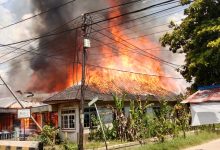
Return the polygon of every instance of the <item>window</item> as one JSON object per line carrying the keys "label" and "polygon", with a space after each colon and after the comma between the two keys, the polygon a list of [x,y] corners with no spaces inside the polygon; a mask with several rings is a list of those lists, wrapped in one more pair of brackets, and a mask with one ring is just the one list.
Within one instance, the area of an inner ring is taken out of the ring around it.
{"label": "window", "polygon": [[153,109],[155,115],[158,116],[160,115],[160,107],[158,106],[154,106]]}
{"label": "window", "polygon": [[75,110],[70,109],[68,110],[62,110],[61,113],[61,121],[62,129],[75,129]]}
{"label": "window", "polygon": [[95,117],[97,116],[96,109],[92,107],[90,108],[85,108],[84,111],[84,127],[91,127],[89,128],[94,127],[94,124],[92,122],[92,116],[96,116]]}

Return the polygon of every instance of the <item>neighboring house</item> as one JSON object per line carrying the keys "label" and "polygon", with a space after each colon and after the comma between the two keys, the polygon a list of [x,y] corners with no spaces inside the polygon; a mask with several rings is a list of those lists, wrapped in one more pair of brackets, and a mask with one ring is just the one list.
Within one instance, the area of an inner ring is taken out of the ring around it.
{"label": "neighboring house", "polygon": [[[54,108],[58,110],[58,125],[61,129],[61,133],[63,138],[67,138],[73,141],[77,142],[78,141],[79,133],[79,108],[81,96],[80,84],[69,88],[59,93],[58,93],[51,97],[43,101],[44,103],[49,104]],[[98,96],[97,106],[100,114],[102,115],[105,124],[112,123],[113,117],[111,110],[106,106],[110,105],[114,106],[114,103],[112,94],[97,92],[99,90],[89,87],[91,86],[87,86],[85,91],[85,95],[84,124],[84,130],[85,136],[87,139],[89,131],[89,130],[92,125],[91,116],[92,114],[96,114],[95,108],[93,107],[88,107],[88,102],[92,100],[93,98]],[[127,115],[129,114],[129,101],[125,101],[125,106],[124,110]],[[151,94],[151,98],[154,102],[158,103],[158,101],[159,97],[152,95]],[[133,99],[137,98],[137,94],[135,97],[135,95],[127,94],[127,98],[132,99]],[[143,96],[139,96],[141,100],[146,100],[146,95],[141,95]],[[169,99],[173,102],[170,103],[174,103],[177,101],[174,99]]]}
{"label": "neighboring house", "polygon": [[207,86],[199,88],[199,90],[190,96],[185,100],[184,100],[180,103],[189,103],[190,105],[191,114],[192,118],[192,126],[196,126],[200,125],[211,124],[220,123],[220,85],[218,86],[214,85],[212,86]]}
{"label": "neighboring house", "polygon": [[[7,97],[5,98],[0,98],[0,137],[1,139],[1,134],[6,133],[10,134],[10,138],[15,132],[19,132],[19,134],[23,134],[24,130],[24,126],[25,128],[25,133],[29,135],[35,132],[40,131],[34,123],[30,118],[24,119],[18,119],[17,117],[17,113],[18,109],[22,109],[19,103],[12,97]],[[21,103],[27,108],[31,109],[31,113],[32,115],[38,123],[42,126],[49,123],[53,123],[54,126],[57,126],[57,111],[53,111],[51,106],[37,101],[35,98],[26,98],[26,100],[21,100]]]}

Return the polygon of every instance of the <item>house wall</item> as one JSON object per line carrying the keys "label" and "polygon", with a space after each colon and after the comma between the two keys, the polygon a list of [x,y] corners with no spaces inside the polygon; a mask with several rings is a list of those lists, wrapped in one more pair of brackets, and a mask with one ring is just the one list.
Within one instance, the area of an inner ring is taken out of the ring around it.
{"label": "house wall", "polygon": [[[58,105],[58,128],[59,126],[61,130],[60,129],[60,134],[63,139],[67,139],[74,142],[78,142],[79,128],[79,103],[75,102],[70,102],[72,103],[66,102],[68,103],[63,103]],[[75,129],[69,129],[71,130],[63,129],[61,127],[62,127],[61,118],[61,111],[63,110],[67,110],[70,109],[74,109],[75,111]],[[97,106],[99,113],[105,124],[112,126],[113,116],[111,110],[112,109],[106,108],[106,105],[101,103],[98,103]],[[84,138],[87,139],[88,139],[89,133],[90,132],[89,127],[85,127],[84,130]],[[129,106],[127,106],[126,105],[125,110],[126,115],[129,115]],[[87,105],[85,105],[85,108],[89,106]]]}
{"label": "house wall", "polygon": [[[57,105],[58,111],[58,127],[60,127],[60,134],[63,139],[67,139],[74,142],[78,143],[79,129],[79,102],[65,102],[67,103],[62,103]],[[61,120],[61,111],[65,109],[74,109],[75,111],[75,129],[71,129],[67,130],[68,129],[62,129]],[[98,102],[97,105],[98,110],[101,117],[106,125],[111,126],[112,126],[113,116],[111,109],[106,107],[108,105],[114,105],[113,102]],[[129,106],[130,106],[129,102],[126,102],[125,105],[124,112],[125,110],[125,115],[128,116],[129,114]],[[84,131],[84,139],[88,139],[89,133],[90,132],[89,127],[87,129],[85,126]],[[148,108],[146,113],[153,114],[153,108]],[[85,102],[85,106],[83,107],[87,108],[88,106],[87,102]]]}
{"label": "house wall", "polygon": [[[78,141],[79,125],[78,123],[79,121],[79,103],[75,103],[71,102],[73,103],[67,103],[59,104],[58,107],[58,128],[59,126],[61,130],[60,134],[63,139],[66,139],[76,142]],[[74,109],[75,111],[75,129],[68,130],[66,129],[62,129],[61,126],[61,111],[65,109]]]}
{"label": "house wall", "polygon": [[6,131],[12,132],[14,129],[14,123],[16,116],[16,114],[6,113],[0,113],[0,130],[1,132],[5,130]]}

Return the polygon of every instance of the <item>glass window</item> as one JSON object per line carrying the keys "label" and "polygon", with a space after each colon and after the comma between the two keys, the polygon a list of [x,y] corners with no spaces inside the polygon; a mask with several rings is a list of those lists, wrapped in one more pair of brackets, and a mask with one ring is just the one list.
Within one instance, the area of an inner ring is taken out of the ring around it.
{"label": "glass window", "polygon": [[89,108],[85,108],[84,111],[84,127],[91,127],[89,128],[94,127],[94,124],[92,122],[92,116],[96,116],[95,117],[97,116],[96,109],[93,107]]}
{"label": "glass window", "polygon": [[61,121],[62,129],[75,129],[75,110],[69,109],[71,110],[62,110],[61,113]]}

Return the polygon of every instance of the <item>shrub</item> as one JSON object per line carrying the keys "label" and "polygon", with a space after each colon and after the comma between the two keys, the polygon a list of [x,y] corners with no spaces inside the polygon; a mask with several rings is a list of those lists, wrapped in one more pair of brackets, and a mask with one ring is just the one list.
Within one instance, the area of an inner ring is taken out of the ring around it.
{"label": "shrub", "polygon": [[43,128],[43,129],[40,135],[40,141],[46,145],[54,146],[55,144],[56,135],[58,134],[59,130],[57,128],[47,125],[46,124]]}
{"label": "shrub", "polygon": [[172,114],[172,107],[166,104],[168,103],[164,100],[160,102],[160,109],[159,109],[155,111],[156,115],[154,118],[154,121],[153,119],[152,124],[154,124],[154,129],[152,129],[156,132],[154,133],[157,138],[158,138],[160,142],[164,142],[166,134],[167,135],[171,135],[178,134],[178,129],[175,123],[172,119],[173,115]]}
{"label": "shrub", "polygon": [[63,149],[66,150],[77,150],[77,144],[67,141],[66,140],[63,144]]}
{"label": "shrub", "polygon": [[[90,129],[89,138],[90,142],[92,140],[98,141],[102,141],[104,140],[102,130],[100,126],[100,122],[99,122],[98,118],[95,117],[97,116],[92,116],[92,122],[94,126],[95,126],[97,127],[92,127],[94,128]],[[106,126],[102,121],[103,128],[105,133],[106,139],[107,140],[112,140],[116,139],[116,132],[114,128],[109,126]],[[101,117],[101,121],[103,120]]]}
{"label": "shrub", "polygon": [[173,109],[175,117],[175,119],[174,117],[176,125],[182,130],[184,137],[185,139],[186,137],[186,132],[189,128],[189,124],[190,116],[188,109],[185,105],[186,104],[177,103],[174,107],[174,111]]}

